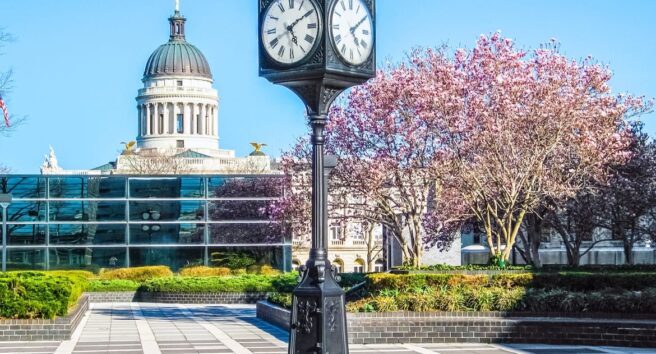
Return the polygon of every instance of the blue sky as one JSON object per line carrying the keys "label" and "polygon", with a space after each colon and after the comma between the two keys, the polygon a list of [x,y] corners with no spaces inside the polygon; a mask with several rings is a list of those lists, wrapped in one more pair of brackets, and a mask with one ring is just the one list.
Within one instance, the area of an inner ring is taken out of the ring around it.
{"label": "blue sky", "polygon": [[[18,39],[6,47],[0,59],[0,72],[12,67],[15,72],[15,88],[5,97],[13,114],[28,116],[28,122],[9,138],[0,137],[0,161],[20,173],[36,173],[50,144],[55,148],[61,165],[68,169],[92,168],[113,159],[121,149],[119,142],[134,139],[137,127],[135,95],[140,87],[143,69],[150,53],[168,39],[168,16],[173,12],[174,0],[0,0],[0,25]],[[533,48],[553,37],[562,42],[561,51],[575,59],[590,55],[611,66],[615,75],[612,83],[614,90],[656,97],[656,1],[638,0],[377,0],[378,12],[378,63],[402,61],[409,49],[418,46],[435,46],[446,43],[452,46],[472,47],[478,36],[500,30],[524,48]],[[248,142],[255,141],[268,143],[267,153],[275,156],[306,131],[303,106],[297,98],[284,88],[275,86],[257,76],[257,0],[181,0],[181,11],[187,18],[187,39],[201,49],[209,60],[221,100],[219,128],[222,148],[237,150],[238,155],[248,154],[252,149]],[[656,133],[655,113],[645,117],[649,133]]]}

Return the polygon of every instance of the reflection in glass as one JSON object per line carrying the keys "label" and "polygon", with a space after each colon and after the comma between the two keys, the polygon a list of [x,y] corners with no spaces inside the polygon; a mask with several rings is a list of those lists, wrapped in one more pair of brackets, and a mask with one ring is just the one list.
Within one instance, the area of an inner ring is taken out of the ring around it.
{"label": "reflection in glass", "polygon": [[204,183],[202,178],[194,177],[173,177],[169,178],[140,178],[130,179],[130,198],[202,198],[204,195]]}
{"label": "reflection in glass", "polygon": [[121,221],[125,220],[125,202],[95,201],[54,201],[50,203],[49,221],[79,222],[84,221]]}
{"label": "reflection in glass", "polygon": [[7,227],[7,233],[8,237],[7,241],[9,245],[44,245],[46,237],[46,226],[37,224],[18,225],[8,224]]}
{"label": "reflection in glass", "polygon": [[270,265],[275,268],[284,271],[289,271],[290,265],[288,265],[291,261],[285,257],[285,248],[291,247],[277,246],[273,247],[265,246],[255,246],[251,247],[213,247],[209,248],[209,264],[216,267],[241,268],[248,268],[249,266],[264,265]]}
{"label": "reflection in glass", "polygon": [[7,251],[7,270],[45,270],[45,249],[42,248],[38,249],[13,249],[9,248]]}
{"label": "reflection in glass", "polygon": [[283,243],[283,237],[278,233],[267,223],[257,224],[237,223],[235,224],[210,224],[209,228],[210,232],[209,237],[210,243],[215,244],[260,244]]}
{"label": "reflection in glass", "polygon": [[125,266],[126,249],[124,248],[50,248],[49,253],[49,261],[50,269],[84,269],[92,271],[97,271],[101,268],[113,268]]}
{"label": "reflection in glass", "polygon": [[11,193],[14,199],[27,198],[45,198],[45,178],[35,177],[4,177],[0,178],[0,193],[6,194]]}
{"label": "reflection in glass", "polygon": [[282,196],[282,183],[280,183],[280,177],[269,177],[264,176],[260,177],[213,177],[208,179],[209,198],[273,198]]}
{"label": "reflection in glass", "polygon": [[125,178],[121,177],[91,177],[84,176],[80,177],[53,177],[49,178],[49,192],[51,198],[123,198],[125,197]]}
{"label": "reflection in glass", "polygon": [[204,224],[163,224],[150,223],[146,224],[134,224],[130,226],[130,244],[200,244],[204,243]]}
{"label": "reflection in glass", "polygon": [[268,208],[272,201],[264,200],[257,200],[253,201],[245,200],[223,200],[221,201],[213,201],[209,203],[209,219],[216,221],[226,221],[247,220],[252,221],[269,220],[268,213]]}
{"label": "reflection in glass", "polygon": [[56,225],[50,225],[50,244],[90,245],[113,244],[125,244],[126,240],[126,225],[117,224],[104,225],[100,224],[58,224]]}
{"label": "reflection in glass", "polygon": [[146,201],[130,202],[130,221],[153,221],[153,216],[157,217],[156,221],[195,221],[204,219],[204,202],[200,201],[165,201],[153,200],[151,201]]}
{"label": "reflection in glass", "polygon": [[33,201],[31,202],[14,202],[9,205],[7,209],[7,220],[10,221],[20,222],[41,221],[46,221],[46,201]]}
{"label": "reflection in glass", "polygon": [[174,271],[178,271],[181,267],[189,265],[202,265],[204,256],[204,248],[200,247],[177,247],[179,248],[130,247],[130,260],[131,266],[168,265]]}

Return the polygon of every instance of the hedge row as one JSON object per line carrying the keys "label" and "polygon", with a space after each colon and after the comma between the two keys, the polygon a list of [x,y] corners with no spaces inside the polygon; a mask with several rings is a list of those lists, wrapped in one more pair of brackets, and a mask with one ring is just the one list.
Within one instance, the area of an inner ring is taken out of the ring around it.
{"label": "hedge row", "polygon": [[67,314],[70,307],[74,306],[84,290],[86,282],[82,277],[73,275],[68,276],[62,275],[50,275],[43,272],[13,272],[0,274],[0,317],[23,319],[40,318],[51,319],[57,316],[63,316]]}
{"label": "hedge row", "polygon": [[414,271],[418,270],[427,271],[500,271],[504,270],[546,272],[559,272],[563,271],[572,272],[656,272],[656,265],[652,264],[628,265],[582,265],[578,266],[560,265],[545,265],[539,269],[529,265],[511,265],[501,268],[495,265],[464,265],[458,266],[442,264],[416,267],[410,266],[403,266],[395,267],[395,269],[401,270]]}
{"label": "hedge row", "polygon": [[464,311],[510,311],[533,312],[578,313],[656,313],[656,288],[645,289],[644,291],[609,290],[585,292],[575,292],[558,289],[533,289],[493,287],[489,288],[451,288],[440,290],[391,294],[382,294],[347,304],[347,309],[352,312],[437,311],[459,312]]}
{"label": "hedge row", "polygon": [[152,279],[143,283],[140,290],[150,292],[196,293],[231,292],[291,292],[295,286],[297,281],[297,277],[294,273],[276,276],[249,275],[222,277],[179,277]]}
{"label": "hedge row", "polygon": [[408,274],[398,275],[385,273],[368,275],[368,286],[370,292],[394,289],[406,291],[422,288],[431,288],[454,287],[460,286],[477,288],[494,287],[512,288],[516,287],[544,289],[560,289],[572,291],[591,291],[607,289],[640,290],[650,288],[656,288],[656,273],[602,273],[563,272],[559,273],[529,273],[482,275],[445,274]]}

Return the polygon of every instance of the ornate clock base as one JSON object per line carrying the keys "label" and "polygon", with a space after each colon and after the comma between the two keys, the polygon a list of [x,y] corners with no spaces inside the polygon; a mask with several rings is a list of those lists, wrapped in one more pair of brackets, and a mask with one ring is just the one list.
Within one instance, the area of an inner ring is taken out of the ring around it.
{"label": "ornate clock base", "polygon": [[337,269],[326,259],[326,251],[321,249],[312,249],[308,263],[300,269],[302,279],[298,287],[293,292],[293,307],[291,319],[291,327],[289,354],[348,354],[346,315],[344,311],[345,299],[344,292],[338,284]]}

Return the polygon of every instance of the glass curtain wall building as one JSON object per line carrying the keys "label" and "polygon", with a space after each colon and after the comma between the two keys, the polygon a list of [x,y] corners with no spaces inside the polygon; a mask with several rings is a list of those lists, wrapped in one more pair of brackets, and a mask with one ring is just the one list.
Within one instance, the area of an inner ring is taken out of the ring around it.
{"label": "glass curtain wall building", "polygon": [[282,195],[281,183],[277,183],[278,176],[177,176],[173,177],[151,176],[82,176],[2,175],[0,179],[0,193],[11,193],[14,199],[7,209],[6,246],[6,270],[29,269],[90,269],[154,265],[168,265],[174,270],[193,264],[220,266],[237,263],[267,265],[286,271],[291,269],[291,239],[269,223],[267,212],[269,204]]}

